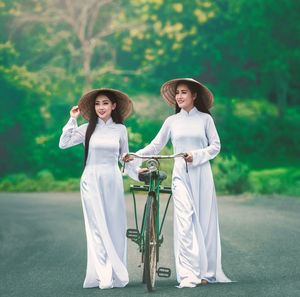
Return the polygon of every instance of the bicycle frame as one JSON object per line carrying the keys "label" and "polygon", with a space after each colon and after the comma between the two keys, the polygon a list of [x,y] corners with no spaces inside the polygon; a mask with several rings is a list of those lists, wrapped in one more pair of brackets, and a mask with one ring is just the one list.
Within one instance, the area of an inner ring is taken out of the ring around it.
{"label": "bicycle frame", "polygon": [[[159,168],[157,171],[151,172],[150,176],[150,180],[148,185],[131,185],[130,189],[133,198],[134,210],[135,226],[139,233],[139,235],[136,240],[132,238],[132,241],[139,245],[139,252],[143,252],[144,248],[145,238],[144,233],[145,235],[145,225],[146,227],[145,220],[146,220],[145,213],[147,202],[145,203],[142,220],[140,229],[138,223],[137,206],[135,192],[138,191],[150,193],[155,193],[155,197],[157,210],[156,215],[156,232],[158,240],[158,247],[160,247],[163,241],[163,238],[161,238],[161,235],[170,201],[172,196],[171,187],[165,187],[161,186],[161,182],[158,177],[159,175]],[[160,222],[160,193],[165,193],[169,194],[166,206],[163,212],[162,220]]]}

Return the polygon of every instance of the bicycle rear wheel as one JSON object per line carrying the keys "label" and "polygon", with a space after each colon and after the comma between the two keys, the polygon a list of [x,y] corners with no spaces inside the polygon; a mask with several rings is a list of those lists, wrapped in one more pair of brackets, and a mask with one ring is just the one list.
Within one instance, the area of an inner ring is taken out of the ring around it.
{"label": "bicycle rear wheel", "polygon": [[158,245],[157,247],[156,224],[156,200],[155,193],[149,193],[147,201],[146,212],[146,229],[144,257],[144,279],[147,285],[148,291],[152,291],[155,285],[155,281],[157,266],[157,253]]}

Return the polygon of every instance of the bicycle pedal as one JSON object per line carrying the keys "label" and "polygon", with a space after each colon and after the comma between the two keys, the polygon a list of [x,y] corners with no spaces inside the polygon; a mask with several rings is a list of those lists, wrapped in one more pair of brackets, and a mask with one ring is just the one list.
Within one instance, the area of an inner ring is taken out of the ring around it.
{"label": "bicycle pedal", "polygon": [[160,267],[157,269],[157,273],[159,277],[163,277],[167,278],[171,276],[171,269],[164,267]]}
{"label": "bicycle pedal", "polygon": [[127,229],[126,233],[126,237],[134,241],[136,241],[140,238],[140,234],[138,230],[136,229]]}

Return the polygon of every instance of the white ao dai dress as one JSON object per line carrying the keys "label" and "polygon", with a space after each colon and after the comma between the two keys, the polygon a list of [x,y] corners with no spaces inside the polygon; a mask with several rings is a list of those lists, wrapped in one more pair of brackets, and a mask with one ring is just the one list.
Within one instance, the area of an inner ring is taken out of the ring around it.
{"label": "white ao dai dress", "polygon": [[[118,165],[119,157],[128,152],[128,143],[126,127],[121,124],[115,124],[111,118],[106,123],[99,118],[95,130],[90,139],[88,157],[80,182],[81,198],[83,210],[87,243],[87,264],[86,275],[83,286],[84,288],[97,287],[104,288],[123,287],[128,283],[127,258],[126,223],[126,214],[122,176]],[[85,135],[88,124],[84,124],[78,127],[76,119],[71,118],[63,129],[59,145],[60,148],[67,148],[85,142]],[[137,178],[134,172],[131,177]],[[125,167],[130,171],[130,165]]]}
{"label": "white ao dai dress", "polygon": [[221,262],[221,249],[218,216],[217,202],[212,172],[209,160],[214,158],[220,152],[220,140],[211,115],[199,111],[194,107],[189,113],[182,109],[178,113],[167,118],[157,135],[150,144],[137,153],[144,155],[158,154],[171,138],[173,149],[175,154],[185,152],[192,152],[193,158],[193,162],[188,164],[188,172],[186,172],[186,166],[185,161],[181,158],[176,159],[174,165],[172,179],[172,187],[174,206],[174,249],[177,279],[179,283],[179,287],[193,287],[201,283],[201,279],[205,279],[211,282],[230,282],[223,272]]}

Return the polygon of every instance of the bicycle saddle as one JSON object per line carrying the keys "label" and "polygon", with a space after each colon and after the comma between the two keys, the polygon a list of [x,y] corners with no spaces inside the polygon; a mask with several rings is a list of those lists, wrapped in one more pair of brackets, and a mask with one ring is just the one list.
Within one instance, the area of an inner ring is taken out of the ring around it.
{"label": "bicycle saddle", "polygon": [[[152,174],[148,171],[144,172],[139,173],[138,177],[140,181],[142,181],[146,183],[147,184],[149,184],[150,180],[150,174]],[[166,179],[167,178],[167,174],[165,172],[161,171],[159,171],[159,180],[162,181]]]}

